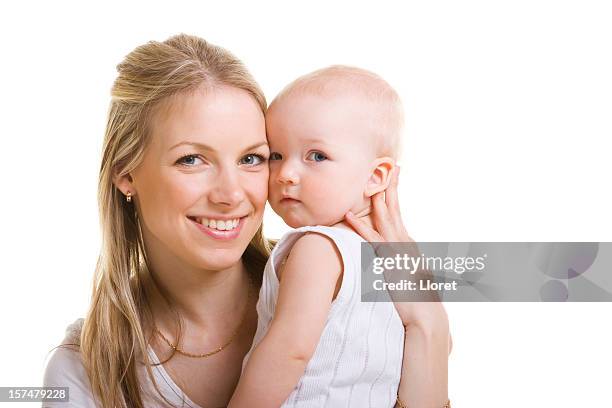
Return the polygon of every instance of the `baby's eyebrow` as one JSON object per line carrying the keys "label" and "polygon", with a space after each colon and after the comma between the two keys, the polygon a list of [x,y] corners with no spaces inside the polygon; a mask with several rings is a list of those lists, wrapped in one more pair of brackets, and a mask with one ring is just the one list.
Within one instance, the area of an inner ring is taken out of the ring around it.
{"label": "baby's eyebrow", "polygon": [[309,138],[304,140],[305,143],[318,144],[325,145],[323,146],[329,147],[333,147],[337,146],[337,145],[326,140],[318,138]]}
{"label": "baby's eyebrow", "polygon": [[325,140],[324,140],[320,138],[313,137],[309,137],[304,140],[306,142],[315,143],[319,142],[320,143],[325,143]]}

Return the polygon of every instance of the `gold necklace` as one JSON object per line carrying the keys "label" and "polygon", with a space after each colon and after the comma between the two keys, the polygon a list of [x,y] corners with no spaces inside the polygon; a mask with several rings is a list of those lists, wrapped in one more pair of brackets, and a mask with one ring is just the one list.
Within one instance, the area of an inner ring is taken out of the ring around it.
{"label": "gold necklace", "polygon": [[154,326],[155,330],[161,337],[172,349],[181,354],[188,357],[195,358],[205,358],[213,355],[218,353],[228,346],[235,338],[243,325],[245,320],[248,313],[252,290],[251,291],[252,282],[249,274],[249,280],[248,295],[247,300],[241,321],[229,339],[222,345],[212,351],[200,354],[195,354],[187,352],[183,350],[168,339],[164,335],[157,327],[156,325]]}

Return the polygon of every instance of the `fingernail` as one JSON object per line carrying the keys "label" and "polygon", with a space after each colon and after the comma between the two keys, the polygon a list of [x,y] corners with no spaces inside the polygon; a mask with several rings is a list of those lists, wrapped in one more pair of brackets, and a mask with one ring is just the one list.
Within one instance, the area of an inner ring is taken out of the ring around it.
{"label": "fingernail", "polygon": [[346,215],[349,217],[353,217],[353,213],[350,211],[348,211]]}

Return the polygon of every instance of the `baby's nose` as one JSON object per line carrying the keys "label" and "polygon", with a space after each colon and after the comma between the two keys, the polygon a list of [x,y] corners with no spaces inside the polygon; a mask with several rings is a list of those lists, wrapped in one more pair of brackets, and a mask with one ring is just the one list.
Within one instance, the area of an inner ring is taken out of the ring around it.
{"label": "baby's nose", "polygon": [[277,177],[277,181],[282,184],[299,184],[299,177],[298,173],[294,167],[290,165],[284,164],[280,169]]}

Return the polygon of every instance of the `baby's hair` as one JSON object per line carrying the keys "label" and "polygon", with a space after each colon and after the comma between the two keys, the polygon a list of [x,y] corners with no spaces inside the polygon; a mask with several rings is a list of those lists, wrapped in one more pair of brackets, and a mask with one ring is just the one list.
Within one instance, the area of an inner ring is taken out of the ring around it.
{"label": "baby's hair", "polygon": [[403,107],[398,93],[380,76],[367,70],[355,67],[342,65],[335,65],[320,69],[300,77],[289,84],[276,96],[271,105],[278,103],[289,96],[304,93],[327,97],[342,95],[349,93],[364,97],[372,106],[372,117],[376,122],[373,127],[376,131],[375,137],[378,142],[378,155],[387,156],[398,159],[404,122]]}

